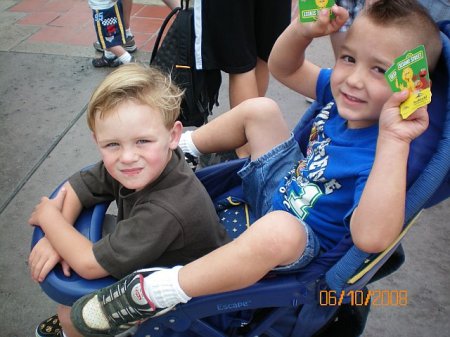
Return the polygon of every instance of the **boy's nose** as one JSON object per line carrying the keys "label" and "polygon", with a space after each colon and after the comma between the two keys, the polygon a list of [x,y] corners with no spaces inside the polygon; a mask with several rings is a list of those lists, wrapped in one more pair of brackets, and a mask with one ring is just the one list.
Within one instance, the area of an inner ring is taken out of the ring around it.
{"label": "boy's nose", "polygon": [[347,78],[347,83],[351,86],[359,89],[363,88],[364,79],[364,75],[363,72],[357,69],[355,69]]}
{"label": "boy's nose", "polygon": [[128,163],[136,161],[138,157],[137,153],[133,150],[135,149],[124,149],[121,154],[120,158],[121,162],[126,163]]}

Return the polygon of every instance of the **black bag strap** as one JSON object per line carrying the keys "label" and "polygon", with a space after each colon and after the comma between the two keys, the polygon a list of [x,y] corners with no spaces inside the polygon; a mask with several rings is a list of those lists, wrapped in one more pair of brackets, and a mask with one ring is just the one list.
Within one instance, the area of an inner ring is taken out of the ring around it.
{"label": "black bag strap", "polygon": [[181,0],[181,2],[180,7],[177,7],[172,10],[165,19],[162,24],[159,31],[153,48],[152,53],[150,60],[150,64],[151,64],[156,56],[158,50],[160,45],[161,40],[167,25],[174,15],[178,13],[181,10],[185,10],[189,8],[189,0]]}

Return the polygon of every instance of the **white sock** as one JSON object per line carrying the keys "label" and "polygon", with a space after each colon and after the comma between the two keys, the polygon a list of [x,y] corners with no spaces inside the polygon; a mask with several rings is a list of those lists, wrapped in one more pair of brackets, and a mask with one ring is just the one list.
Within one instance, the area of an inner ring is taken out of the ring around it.
{"label": "white sock", "polygon": [[132,57],[131,56],[128,52],[125,52],[125,53],[118,57],[122,64],[126,64],[130,63]]}
{"label": "white sock", "polygon": [[178,281],[178,274],[182,266],[177,266],[170,269],[164,269],[153,273],[144,278],[144,290],[146,294],[155,305],[158,308],[165,308],[173,306],[180,303],[185,303],[191,299],[181,288]]}
{"label": "white sock", "polygon": [[196,157],[198,157],[203,154],[197,149],[197,148],[193,142],[192,139],[192,132],[194,131],[187,131],[183,133],[182,134],[179,143],[180,148],[181,148],[184,153],[188,153]]}
{"label": "white sock", "polygon": [[129,28],[127,29],[126,30],[126,37],[128,37],[133,36],[133,35],[130,28]]}
{"label": "white sock", "polygon": [[114,59],[116,57],[115,54],[107,50],[104,50],[104,57],[108,59]]}

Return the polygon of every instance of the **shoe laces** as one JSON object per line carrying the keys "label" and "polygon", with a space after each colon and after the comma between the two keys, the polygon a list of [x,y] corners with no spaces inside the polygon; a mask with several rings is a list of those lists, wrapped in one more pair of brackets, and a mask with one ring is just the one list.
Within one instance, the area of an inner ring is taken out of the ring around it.
{"label": "shoe laces", "polygon": [[150,316],[148,313],[155,312],[155,305],[144,296],[149,306],[149,309],[143,307],[142,309],[138,308],[139,305],[127,296],[127,292],[131,291],[136,283],[135,281],[137,277],[139,282],[143,287],[143,275],[138,274],[124,280],[124,282],[119,282],[114,286],[107,289],[107,293],[102,294],[101,302],[106,309],[108,319],[114,322],[115,325],[123,325],[130,326],[127,324],[135,324],[135,322]]}

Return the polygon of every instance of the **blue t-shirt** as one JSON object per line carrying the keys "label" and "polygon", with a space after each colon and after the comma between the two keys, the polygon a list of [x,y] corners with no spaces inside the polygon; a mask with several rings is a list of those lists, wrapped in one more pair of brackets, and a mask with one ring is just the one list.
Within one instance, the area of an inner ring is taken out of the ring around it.
{"label": "blue t-shirt", "polygon": [[318,237],[322,247],[327,250],[335,246],[349,230],[349,221],[352,213],[357,205],[373,164],[378,133],[378,125],[357,129],[348,129],[346,120],[339,116],[334,100],[331,95],[330,82],[331,70],[322,70],[316,89],[317,99],[324,107],[316,117],[311,130],[305,158],[294,165],[291,171],[287,174],[274,195],[273,210],[286,210],[306,222],[313,230]]}

